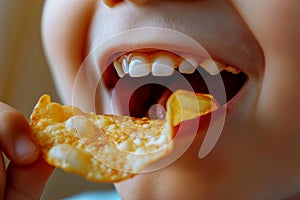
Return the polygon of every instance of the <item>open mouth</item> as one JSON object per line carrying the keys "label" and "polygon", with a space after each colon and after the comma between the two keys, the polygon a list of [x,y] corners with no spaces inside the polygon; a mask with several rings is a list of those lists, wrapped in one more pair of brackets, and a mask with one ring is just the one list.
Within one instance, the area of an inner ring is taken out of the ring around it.
{"label": "open mouth", "polygon": [[198,93],[212,94],[220,105],[224,106],[236,96],[237,96],[245,84],[248,78],[246,74],[236,67],[212,59],[204,58],[190,54],[183,56],[176,53],[158,49],[138,49],[133,51],[118,55],[103,73],[103,82],[106,88],[116,94],[113,99],[113,106],[118,107],[118,114],[123,115],[128,115],[134,117],[148,117],[162,120],[165,116],[165,111],[166,101],[173,91],[180,89],[189,90]]}

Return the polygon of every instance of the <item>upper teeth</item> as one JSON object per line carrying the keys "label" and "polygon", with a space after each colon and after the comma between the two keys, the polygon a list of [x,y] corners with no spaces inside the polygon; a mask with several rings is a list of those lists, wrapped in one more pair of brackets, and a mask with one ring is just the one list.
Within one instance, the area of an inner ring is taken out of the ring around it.
{"label": "upper teeth", "polygon": [[191,57],[181,61],[179,65],[179,72],[187,74],[193,74],[196,69],[198,65],[198,64],[197,60]]}
{"label": "upper teeth", "polygon": [[148,75],[151,71],[151,65],[147,58],[147,56],[143,55],[133,55],[129,64],[129,75],[132,77],[137,77],[144,76]]}
{"label": "upper teeth", "polygon": [[171,53],[165,52],[160,52],[158,53],[130,53],[129,55],[125,55],[114,61],[113,64],[119,77],[122,77],[128,74],[132,77],[140,77],[149,75],[152,71],[152,76],[168,76],[172,75],[175,69],[178,68],[179,72],[185,74],[192,74],[196,69],[199,66],[206,70],[209,74],[214,75],[219,74],[223,69],[234,74],[241,72],[240,70],[232,66],[226,66],[225,64],[209,59],[200,62],[194,57],[187,57],[184,59],[181,57]]}
{"label": "upper teeth", "polygon": [[172,75],[176,66],[175,63],[174,58],[173,60],[172,55],[164,54],[166,55],[160,54],[162,55],[156,55],[153,61],[152,66],[152,74],[155,76],[168,76]]}

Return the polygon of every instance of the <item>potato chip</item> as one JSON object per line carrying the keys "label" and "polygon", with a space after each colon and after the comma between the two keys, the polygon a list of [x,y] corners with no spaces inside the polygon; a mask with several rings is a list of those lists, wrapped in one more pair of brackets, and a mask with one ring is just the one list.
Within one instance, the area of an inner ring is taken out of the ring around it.
{"label": "potato chip", "polygon": [[168,119],[169,119],[172,126],[177,126],[180,122],[198,117],[199,116],[205,115],[212,112],[216,110],[220,107],[219,103],[215,100],[213,96],[209,94],[196,93],[184,90],[177,90],[168,98],[167,103],[167,113]]}
{"label": "potato chip", "polygon": [[79,174],[90,180],[100,182],[117,182],[131,177],[140,172],[148,166],[156,161],[169,154],[173,147],[173,126],[177,125],[183,120],[191,119],[200,115],[206,114],[216,109],[218,105],[211,95],[207,95],[194,93],[180,90],[171,95],[167,103],[167,120],[155,120],[147,118],[137,118],[126,116],[104,115],[97,115],[93,113],[84,113],[79,108],[71,106],[63,106],[57,103],[51,103],[49,95],[43,95],[38,101],[30,118],[30,124],[33,136],[36,138],[41,147],[43,158],[51,165],[62,168],[66,171]]}
{"label": "potato chip", "polygon": [[41,147],[44,159],[50,164],[63,169],[67,171],[79,174],[92,181],[116,182],[130,177],[139,172],[151,163],[168,154],[172,148],[172,130],[164,120],[151,120],[147,118],[134,118],[126,116],[102,115],[97,115],[93,113],[85,113],[76,107],[68,106],[63,106],[59,104],[50,102],[50,96],[44,95],[40,99],[35,107],[31,117],[30,123],[33,135],[38,141]]}

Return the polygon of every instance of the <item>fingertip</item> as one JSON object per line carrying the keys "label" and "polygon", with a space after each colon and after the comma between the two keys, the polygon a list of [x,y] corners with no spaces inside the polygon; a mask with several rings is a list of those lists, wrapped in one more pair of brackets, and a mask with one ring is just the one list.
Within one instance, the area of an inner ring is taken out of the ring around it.
{"label": "fingertip", "polygon": [[5,104],[0,103],[0,122],[1,120],[0,129],[0,147],[3,151],[10,161],[14,162],[14,163],[23,165],[32,163],[38,158],[39,154],[39,149],[31,137],[31,130],[29,125],[25,117],[19,112],[13,108]]}
{"label": "fingertip", "polygon": [[14,150],[15,158],[15,162],[19,164],[29,164],[35,161],[39,156],[39,150],[37,146],[28,136],[25,135],[20,137],[15,141],[15,152]]}

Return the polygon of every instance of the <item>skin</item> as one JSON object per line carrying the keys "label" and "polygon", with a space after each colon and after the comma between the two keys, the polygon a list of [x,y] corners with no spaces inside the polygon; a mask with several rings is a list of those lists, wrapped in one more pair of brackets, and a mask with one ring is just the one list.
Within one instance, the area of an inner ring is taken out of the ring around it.
{"label": "skin", "polygon": [[26,120],[22,114],[9,106],[2,103],[0,103],[0,117],[1,121],[0,132],[0,150],[5,153],[10,162],[6,170],[5,167],[2,152],[0,155],[0,199],[38,199],[41,195],[46,182],[52,172],[53,168],[47,165],[46,163],[39,159],[39,150],[30,137],[30,128]]}
{"label": "skin", "polygon": [[[46,53],[60,93],[65,103],[71,104],[72,90],[77,71],[95,42],[103,41],[112,35],[125,30],[149,25],[158,27],[173,28],[199,40],[209,50],[222,49],[216,54],[225,54],[237,63],[237,67],[246,72],[249,79],[246,88],[238,101],[229,107],[221,137],[211,153],[203,159],[199,159],[197,155],[207,128],[206,125],[202,125],[193,144],[180,158],[167,167],[152,173],[142,174],[132,179],[115,184],[117,189],[123,199],[299,199],[300,187],[299,131],[300,95],[297,91],[297,82],[300,72],[299,63],[300,42],[298,38],[300,34],[299,15],[300,1],[295,0],[285,1],[278,0],[264,1],[255,0],[251,1],[234,0],[230,1],[167,1],[144,0],[126,1],[116,4],[112,1],[106,1],[112,8],[107,7],[102,1],[89,0],[89,1],[52,0],[46,2],[42,24],[42,32]],[[28,137],[30,130],[26,121],[22,115],[9,106],[0,104],[1,123],[0,128],[0,148],[11,161],[9,168],[5,170],[2,157],[0,157],[0,196],[15,199],[21,196],[34,199],[39,197],[47,180],[53,169],[38,159],[38,149],[33,145],[21,151],[16,151],[17,137],[24,141]],[[209,31],[217,27],[227,28],[223,36],[227,39],[222,41],[218,35]],[[243,48],[237,45],[229,45],[233,38],[237,38],[237,44],[244,44]],[[185,23],[174,13],[184,12]],[[181,124],[187,130],[192,121]],[[171,4],[174,12],[166,12]],[[210,41],[208,35],[216,36]],[[101,29],[109,25],[110,29]],[[105,104],[100,98],[99,103]],[[188,12],[191,8],[195,12]]]}

